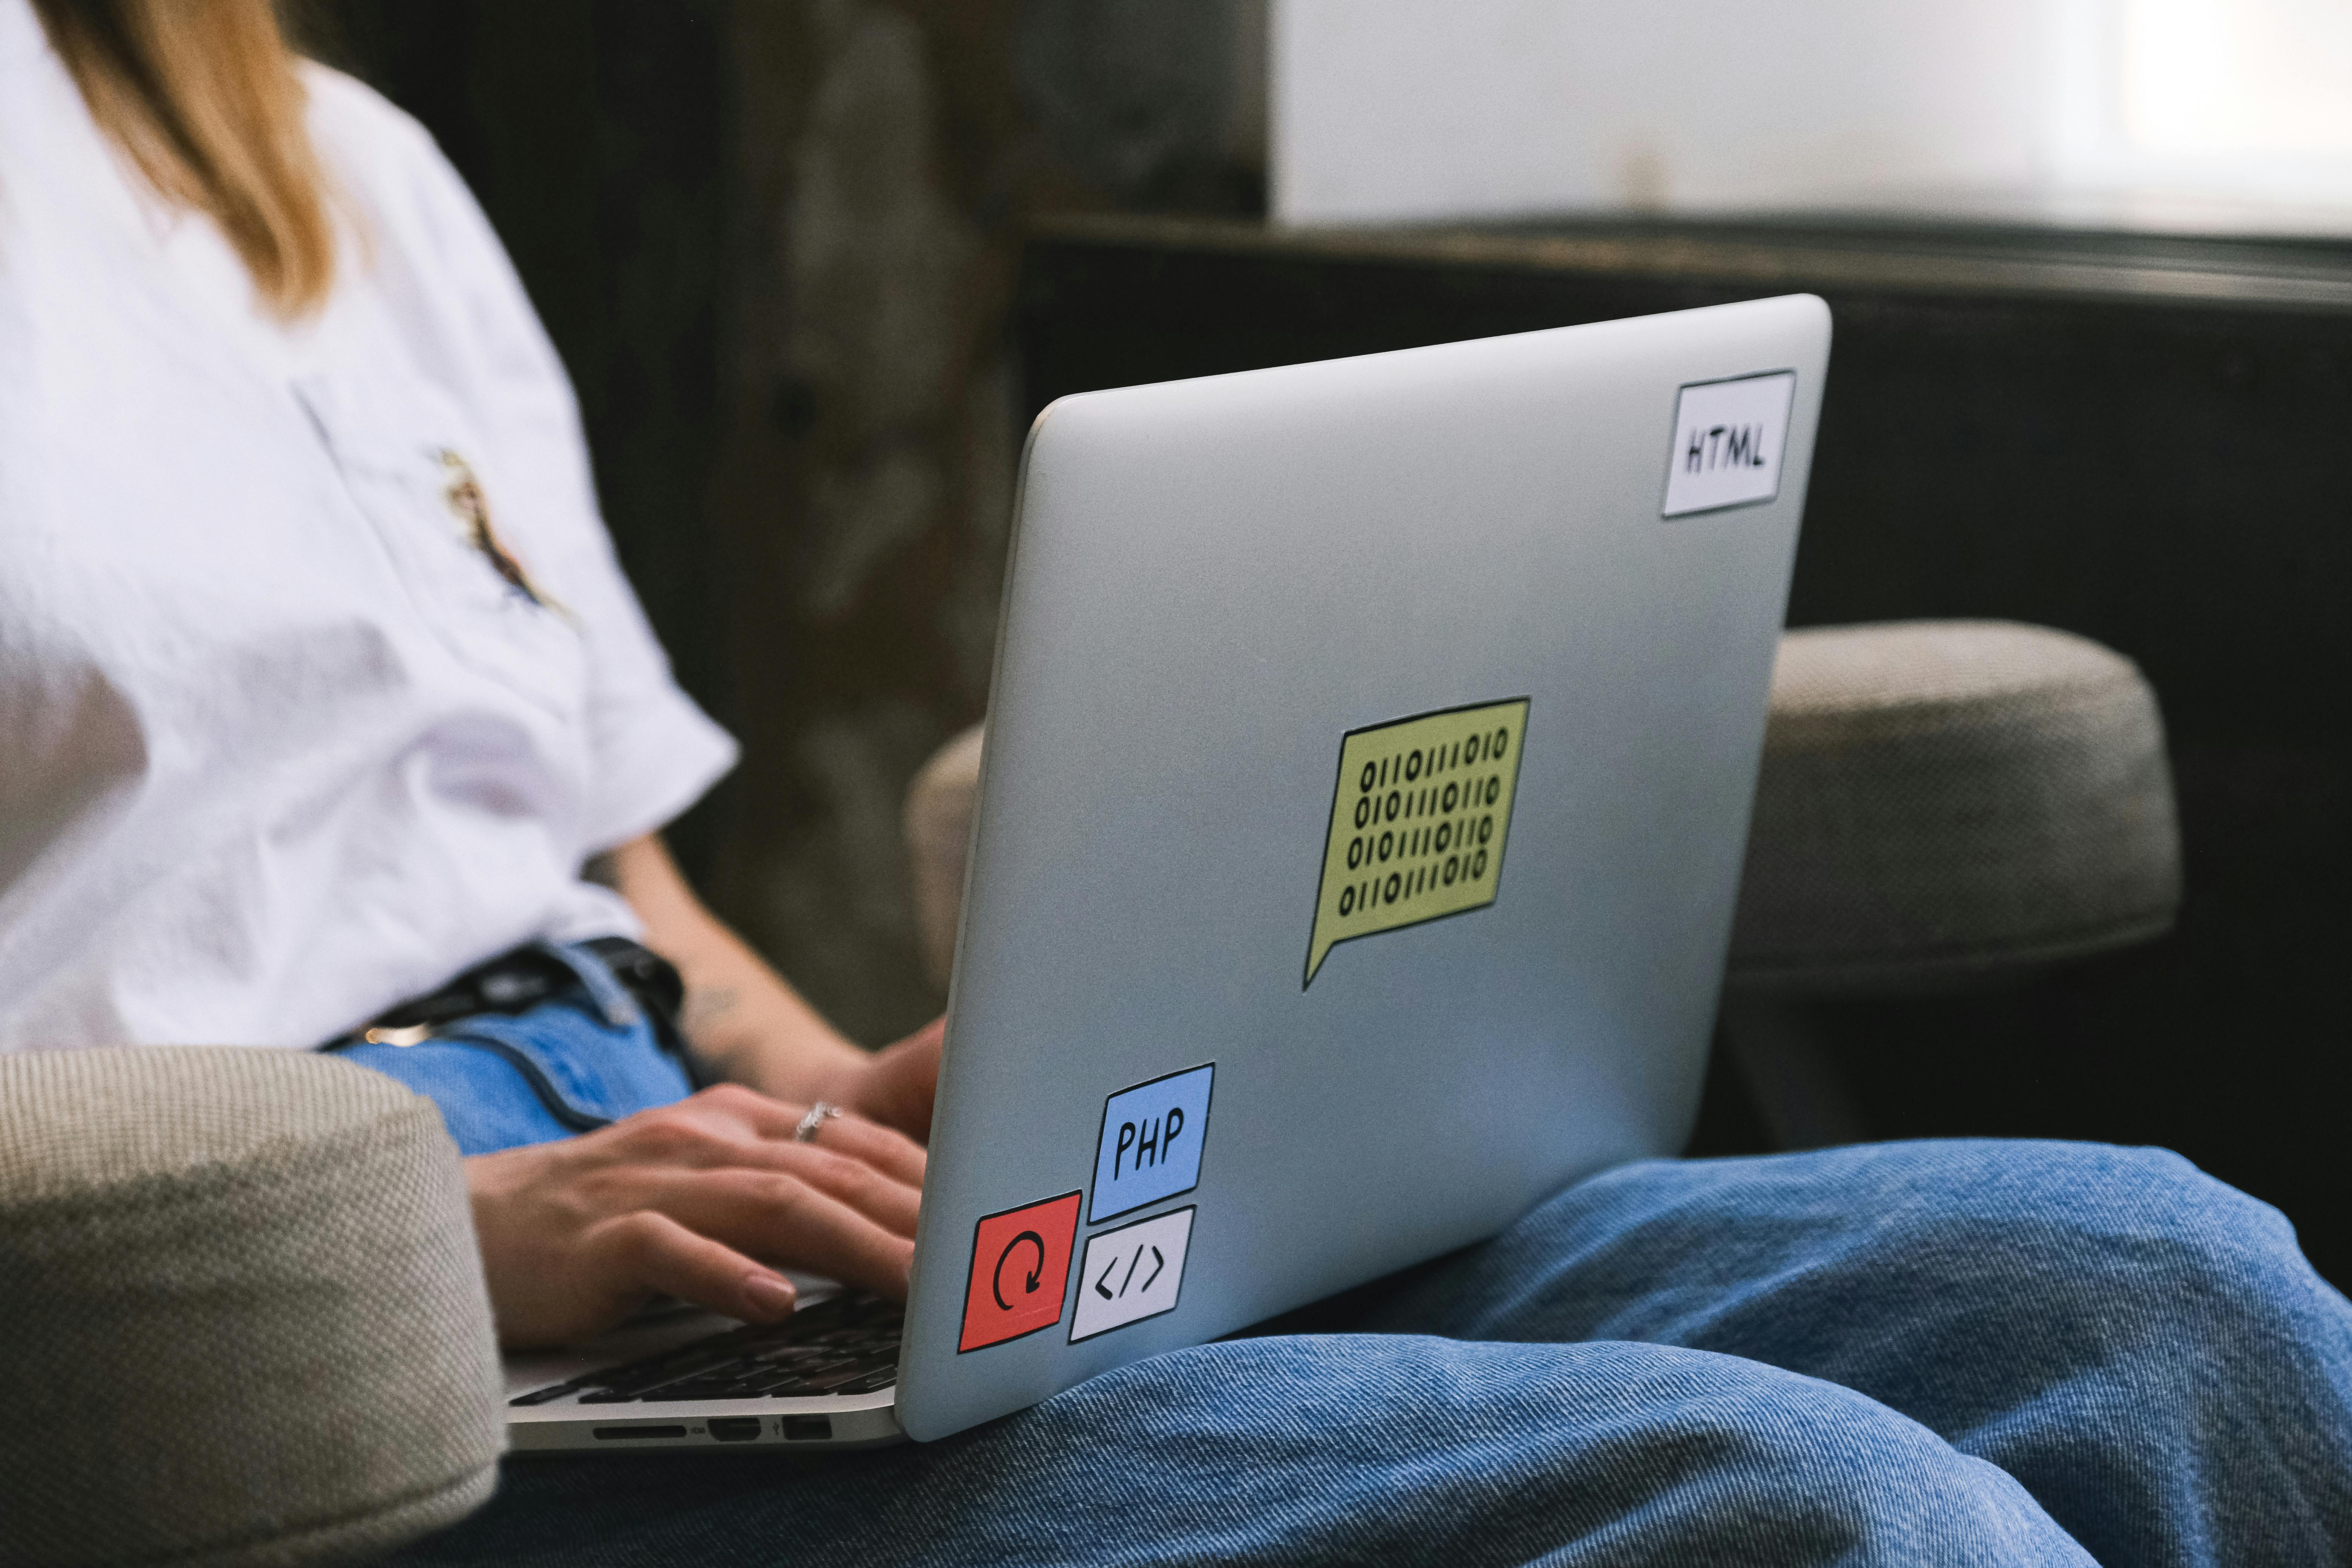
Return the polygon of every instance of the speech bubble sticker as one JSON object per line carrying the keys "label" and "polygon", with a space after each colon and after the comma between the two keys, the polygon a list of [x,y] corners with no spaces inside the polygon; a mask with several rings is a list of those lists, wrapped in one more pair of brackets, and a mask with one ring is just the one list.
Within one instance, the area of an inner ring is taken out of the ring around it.
{"label": "speech bubble sticker", "polygon": [[1343,741],[1302,990],[1310,985],[1330,949],[1339,942],[1427,921],[1491,904],[1496,895],[1530,700],[1521,698],[1424,714],[1348,732]]}

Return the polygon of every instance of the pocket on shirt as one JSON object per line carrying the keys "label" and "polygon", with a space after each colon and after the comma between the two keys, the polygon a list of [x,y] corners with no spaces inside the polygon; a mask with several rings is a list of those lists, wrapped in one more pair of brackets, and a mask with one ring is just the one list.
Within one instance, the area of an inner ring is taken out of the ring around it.
{"label": "pocket on shirt", "polygon": [[489,463],[452,405],[426,383],[382,385],[380,378],[347,370],[299,378],[293,390],[313,421],[356,509],[372,527],[422,620],[460,663],[567,721],[577,717],[584,703],[588,666],[581,633],[567,609],[530,577],[530,554],[502,535],[504,552],[522,567],[523,585],[502,574],[499,560],[477,538],[467,507],[457,495],[462,478],[472,482],[495,530],[499,498]]}

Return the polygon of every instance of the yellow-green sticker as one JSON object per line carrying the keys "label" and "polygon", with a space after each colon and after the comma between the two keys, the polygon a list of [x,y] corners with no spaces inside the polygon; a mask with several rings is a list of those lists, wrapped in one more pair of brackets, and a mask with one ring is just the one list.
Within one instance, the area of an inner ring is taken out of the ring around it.
{"label": "yellow-green sticker", "polygon": [[1339,942],[1449,915],[1492,903],[1497,889],[1529,703],[1525,698],[1414,716],[1349,732],[1343,742],[1303,988],[1310,984],[1330,948]]}

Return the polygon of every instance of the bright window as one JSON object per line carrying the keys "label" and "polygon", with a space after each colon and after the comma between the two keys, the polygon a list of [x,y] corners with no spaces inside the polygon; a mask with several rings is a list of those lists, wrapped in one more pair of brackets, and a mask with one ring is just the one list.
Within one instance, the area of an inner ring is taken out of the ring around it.
{"label": "bright window", "polygon": [[2352,0],[2120,0],[2118,106],[2125,136],[2145,153],[2193,158],[2259,156],[2352,159]]}
{"label": "bright window", "polygon": [[2193,226],[2352,230],[2352,0],[1274,0],[1272,185],[1276,216],[1292,222],[1380,222],[1623,211],[1921,210]]}

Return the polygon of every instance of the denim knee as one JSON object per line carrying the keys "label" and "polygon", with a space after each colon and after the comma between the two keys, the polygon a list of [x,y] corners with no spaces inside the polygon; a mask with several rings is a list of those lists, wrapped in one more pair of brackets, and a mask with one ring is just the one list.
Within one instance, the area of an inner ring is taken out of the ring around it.
{"label": "denim knee", "polygon": [[1583,1182],[1368,1316],[1372,1324],[1502,1340],[1638,1341],[1739,1356],[1854,1389],[2018,1478],[2076,1539],[2103,1560],[2205,1562],[2197,1542],[2229,1538],[2230,1519],[2309,1523],[2276,1560],[2338,1561],[2352,1540],[2352,1307],[2309,1269],[2283,1215],[2162,1151],[2060,1142],[1954,1141],[1860,1146],[1786,1156],[1633,1164]]}
{"label": "denim knee", "polygon": [[1495,1244],[1500,1268],[1530,1292],[1581,1297],[1585,1321],[1572,1338],[1639,1338],[1755,1353],[1742,1345],[1712,1342],[1708,1329],[1757,1309],[1816,1336],[1847,1333],[1864,1298],[1875,1318],[1996,1316],[2077,1301],[2102,1309],[2124,1300],[2156,1316],[2199,1309],[2261,1314],[2326,1290],[2304,1262],[2285,1217],[2164,1150],[2047,1141],[1947,1140],[1888,1143],[1737,1160],[1647,1163],[1608,1173],[1559,1196]]}
{"label": "denim knee", "polygon": [[[2336,1295],[2313,1273],[2299,1249],[2292,1226],[2278,1210],[2220,1182],[2169,1150],[2077,1142],[1983,1140],[1886,1145],[1876,1157],[1904,1172],[1898,1184],[1912,1194],[1889,1226],[1874,1238],[1873,1251],[1937,1259],[1954,1275],[1995,1286],[2020,1310],[2070,1301],[2180,1331],[2234,1331],[2320,1310],[2323,1327]],[[1968,1258],[1970,1246],[1984,1248],[1985,1257]]]}
{"label": "denim knee", "polygon": [[[1963,1371],[1946,1363],[1934,1389],[1883,1371],[1870,1392],[1918,1411],[1958,1447],[1993,1460],[2024,1481],[2055,1517],[2102,1561],[2339,1562],[2352,1540],[2352,1308],[2310,1268],[2284,1215],[2163,1150],[2041,1142],[1989,1147],[2011,1170],[2011,1190],[1993,1209],[2005,1257],[1985,1261],[1978,1321],[2001,1324],[2007,1344]],[[1981,1201],[1954,1194],[1948,1214],[1981,1213]]]}

